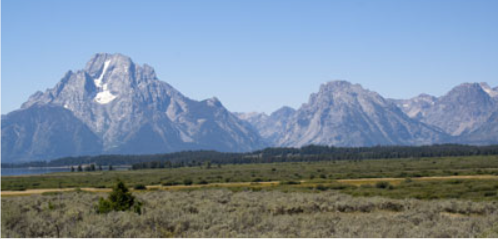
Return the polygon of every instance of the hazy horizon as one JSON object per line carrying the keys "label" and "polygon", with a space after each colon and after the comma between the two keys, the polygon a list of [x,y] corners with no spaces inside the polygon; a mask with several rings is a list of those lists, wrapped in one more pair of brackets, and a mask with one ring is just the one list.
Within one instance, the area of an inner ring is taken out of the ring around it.
{"label": "hazy horizon", "polygon": [[322,83],[334,80],[344,80],[359,84],[388,98],[410,98],[421,93],[441,96],[457,85],[466,82],[486,82],[493,87],[498,87],[498,69],[495,65],[498,60],[498,17],[495,13],[498,6],[497,1],[414,1],[410,2],[388,1],[245,1],[200,1],[168,2],[142,1],[138,4],[133,2],[59,1],[7,0],[2,3],[3,60],[2,67],[2,115],[15,110],[33,93],[53,87],[67,71],[82,69],[93,54],[101,52],[120,53],[129,56],[138,64],[147,64],[154,67],[159,79],[168,83],[190,98],[200,100],[215,96],[232,112],[271,112],[283,106],[298,107],[307,101],[310,94],[317,91]]}

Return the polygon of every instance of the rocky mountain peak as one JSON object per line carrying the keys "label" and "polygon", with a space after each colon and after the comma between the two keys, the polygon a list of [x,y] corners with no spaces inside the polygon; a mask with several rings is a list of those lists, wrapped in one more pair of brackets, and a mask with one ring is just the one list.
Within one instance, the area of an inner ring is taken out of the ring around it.
{"label": "rocky mountain peak", "polygon": [[392,107],[396,108],[396,106],[387,101],[377,93],[366,89],[358,84],[353,84],[346,81],[333,81],[321,85],[319,91],[310,95],[308,103],[303,105],[303,109],[311,109],[309,110],[317,109],[326,110],[332,107],[345,108],[358,108],[365,112],[371,113],[375,111],[374,108],[379,106],[384,107]]}
{"label": "rocky mountain peak", "polygon": [[206,104],[212,107],[223,107],[222,103],[221,103],[217,97],[212,97],[210,98],[205,100]]}
{"label": "rocky mountain peak", "polygon": [[296,111],[286,124],[285,132],[277,143],[284,146],[301,146],[309,144],[322,144],[342,146],[352,146],[386,144],[422,144],[431,142],[431,140],[445,138],[444,134],[426,125],[418,123],[405,115],[398,107],[375,92],[365,89],[360,85],[342,81],[333,81],[322,85],[317,93],[312,94],[309,101]]}
{"label": "rocky mountain peak", "polygon": [[439,102],[443,103],[452,103],[453,101],[462,103],[461,107],[462,106],[473,104],[478,104],[487,105],[492,104],[492,100],[490,95],[484,90],[480,83],[464,83],[455,87],[446,94],[444,96],[440,97]]}
{"label": "rocky mountain peak", "polygon": [[422,100],[429,101],[433,101],[437,100],[437,97],[427,94],[423,93],[411,99]]}
{"label": "rocky mountain peak", "polygon": [[107,83],[109,87],[113,86],[114,90],[126,90],[126,88],[131,88],[136,87],[141,84],[146,84],[158,79],[153,68],[146,64],[142,66],[137,65],[128,57],[121,54],[116,54],[100,53],[93,56],[86,66],[84,70],[90,77],[94,79],[95,86],[98,88],[103,88]]}
{"label": "rocky mountain peak", "polygon": [[481,126],[496,109],[498,105],[494,99],[487,93],[483,87],[487,87],[487,84],[477,83],[464,83],[455,87],[443,96],[438,98],[435,104],[425,109],[419,120],[423,122],[438,127],[451,135],[456,136],[466,132],[472,131]]}
{"label": "rocky mountain peak", "polygon": [[94,55],[93,55],[87,63],[85,68],[83,69],[86,71],[90,73],[91,75],[97,72],[101,72],[105,62],[109,62],[112,66],[117,67],[129,67],[134,64],[130,57],[117,53],[113,54],[107,53],[98,53]]}
{"label": "rocky mountain peak", "polygon": [[473,82],[475,83],[463,83],[455,87],[446,94],[445,96],[461,95],[468,94],[483,95],[487,95],[482,86],[481,83]]}
{"label": "rocky mountain peak", "polygon": [[270,117],[289,117],[297,111],[293,108],[286,106],[284,106],[280,108],[272,113],[271,113]]}
{"label": "rocky mountain peak", "polygon": [[339,80],[335,80],[337,81],[332,81],[322,84],[320,87],[318,94],[325,94],[337,92],[345,92],[349,93],[354,92],[359,92],[364,91],[363,87],[361,85],[357,84],[353,84],[347,81]]}
{"label": "rocky mountain peak", "polygon": [[225,109],[220,101],[215,97],[200,102],[187,98],[171,86],[157,78],[153,68],[147,65],[140,66],[132,61],[130,57],[120,54],[99,53],[93,56],[88,62],[83,70],[67,72],[61,80],[54,87],[43,92],[34,93],[22,107],[30,112],[31,107],[47,105],[60,108],[70,113],[102,141],[102,153],[155,153],[197,149],[211,149],[223,151],[247,151],[260,148],[264,146],[263,142],[252,128]]}

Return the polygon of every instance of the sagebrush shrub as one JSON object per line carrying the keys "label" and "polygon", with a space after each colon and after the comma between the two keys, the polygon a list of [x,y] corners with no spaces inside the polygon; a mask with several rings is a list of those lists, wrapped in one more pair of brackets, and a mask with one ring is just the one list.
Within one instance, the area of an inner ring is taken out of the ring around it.
{"label": "sagebrush shrub", "polygon": [[[1,237],[39,237],[100,238],[143,237],[147,238],[170,237],[272,237],[305,237],[310,238],[357,237],[494,237],[498,237],[498,204],[491,202],[477,202],[461,200],[433,200],[429,201],[410,199],[399,200],[377,197],[355,197],[330,190],[317,193],[308,193],[269,191],[256,192],[248,191],[236,192],[206,189],[191,191],[149,191],[135,194],[134,205],[138,205],[138,200],[144,202],[140,216],[134,213],[118,211],[110,211],[106,214],[97,213],[92,204],[102,196],[105,204],[110,203],[104,193],[81,193],[69,192],[56,195],[35,195],[19,197],[2,197],[1,210]],[[49,209],[49,202],[54,205],[53,209]],[[128,209],[133,211],[135,206]]]}

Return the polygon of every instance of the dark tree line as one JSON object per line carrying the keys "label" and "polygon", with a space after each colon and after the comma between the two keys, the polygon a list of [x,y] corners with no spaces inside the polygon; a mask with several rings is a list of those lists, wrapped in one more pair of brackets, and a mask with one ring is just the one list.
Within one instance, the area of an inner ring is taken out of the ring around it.
{"label": "dark tree line", "polygon": [[81,165],[88,165],[95,164],[103,166],[118,165],[132,165],[132,169],[153,168],[165,168],[202,166],[208,162],[213,165],[232,164],[261,163],[288,162],[308,162],[332,160],[353,160],[376,159],[405,158],[440,157],[467,156],[490,155],[498,155],[498,145],[484,146],[474,146],[450,144],[442,145],[420,146],[385,146],[363,147],[340,147],[311,145],[300,148],[268,148],[248,153],[225,153],[213,151],[186,151],[174,153],[149,155],[108,155],[73,157],[68,157],[54,160],[47,162],[38,162],[19,164],[2,164],[2,167],[31,167]]}
{"label": "dark tree line", "polygon": [[[81,164],[76,167],[78,168],[76,168],[73,166],[71,166],[71,172],[76,172],[74,171],[80,172],[84,172],[82,171],[89,172],[98,171],[102,171],[105,169],[100,165],[96,166],[95,164],[91,164],[84,167]],[[108,171],[112,171],[113,170],[112,165],[109,165],[107,169]]]}

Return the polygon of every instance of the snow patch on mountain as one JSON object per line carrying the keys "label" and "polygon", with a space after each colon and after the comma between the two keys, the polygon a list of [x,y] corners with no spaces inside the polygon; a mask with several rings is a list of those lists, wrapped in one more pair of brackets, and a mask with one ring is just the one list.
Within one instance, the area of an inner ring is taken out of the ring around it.
{"label": "snow patch on mountain", "polygon": [[96,94],[94,99],[96,103],[103,104],[107,104],[113,101],[117,96],[114,95],[109,91],[107,82],[105,85],[103,82],[104,77],[111,62],[110,60],[106,60],[104,64],[103,69],[100,75],[97,79],[93,79],[96,87],[99,92]]}
{"label": "snow patch on mountain", "polygon": [[[104,91],[97,93],[96,98],[95,96],[95,101],[100,104],[107,104],[114,100],[116,97],[116,96],[112,94],[109,90],[104,90]],[[107,86],[107,84],[103,85],[106,86]]]}
{"label": "snow patch on mountain", "polygon": [[94,80],[94,82],[96,86],[96,87],[100,88],[104,87],[102,85],[102,81],[105,74],[108,68],[111,61],[109,60],[105,62],[104,65],[102,72],[98,78]]}

